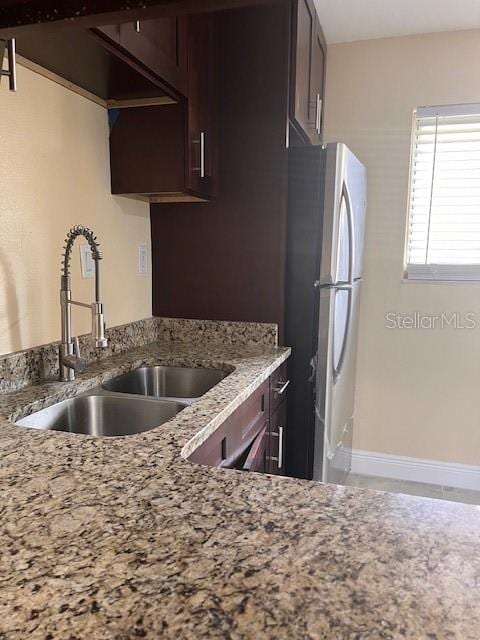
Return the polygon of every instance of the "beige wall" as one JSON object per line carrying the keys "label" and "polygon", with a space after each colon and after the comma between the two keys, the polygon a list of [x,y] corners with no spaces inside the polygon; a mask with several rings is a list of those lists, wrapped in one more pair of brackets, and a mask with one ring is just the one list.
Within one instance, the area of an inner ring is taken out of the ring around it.
{"label": "beige wall", "polygon": [[[327,139],[345,141],[368,167],[368,218],[357,383],[355,448],[386,453],[476,465],[480,465],[480,284],[444,284],[402,283],[412,109],[419,105],[480,102],[480,31],[460,32],[375,40],[335,45],[329,48],[327,79],[326,119]],[[444,312],[476,313],[479,325],[476,330],[388,330],[384,316],[389,312],[411,313],[416,311],[431,315]]]}
{"label": "beige wall", "polygon": [[[150,243],[148,204],[111,196],[110,189],[107,112],[99,106],[19,66],[17,94],[9,93],[7,81],[2,81],[0,90],[0,354],[59,339],[59,294],[60,262],[64,237],[73,224],[90,225],[97,234],[104,253],[102,265],[103,293],[107,325],[111,326],[151,316],[151,276],[137,275],[137,244]],[[79,239],[73,253],[73,294],[76,299],[90,303],[93,299],[93,280],[82,280],[79,275]],[[91,330],[88,310],[74,309],[74,331],[80,333]]]}

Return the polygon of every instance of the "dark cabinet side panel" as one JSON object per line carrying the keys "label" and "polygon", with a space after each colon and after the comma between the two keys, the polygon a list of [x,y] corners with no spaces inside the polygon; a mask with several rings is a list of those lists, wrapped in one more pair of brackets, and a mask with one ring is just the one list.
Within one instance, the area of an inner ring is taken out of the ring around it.
{"label": "dark cabinet side panel", "polygon": [[285,144],[287,115],[289,12],[285,3],[275,4],[220,14],[215,17],[215,27],[220,35],[219,50],[219,195],[215,201],[207,204],[153,205],[151,209],[153,261],[153,307],[155,315],[192,318],[276,322],[282,325],[283,315],[286,214],[287,152]]}
{"label": "dark cabinet side panel", "polygon": [[286,344],[295,345],[288,363],[290,384],[287,407],[288,419],[286,469],[289,476],[312,479],[314,433],[314,404],[312,380],[312,358],[316,352],[318,336],[318,317],[319,289],[313,286],[318,277],[321,254],[321,242],[323,219],[323,212],[325,156],[317,147],[308,146],[289,150],[289,200],[286,287]]}

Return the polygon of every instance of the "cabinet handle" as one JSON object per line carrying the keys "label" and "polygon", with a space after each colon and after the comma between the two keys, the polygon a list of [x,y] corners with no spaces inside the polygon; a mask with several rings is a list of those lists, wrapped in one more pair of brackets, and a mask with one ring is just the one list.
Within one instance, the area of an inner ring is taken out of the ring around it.
{"label": "cabinet handle", "polygon": [[193,170],[200,173],[200,178],[206,178],[206,160],[205,162],[206,155],[205,151],[206,147],[206,133],[202,131],[198,140],[193,140],[194,144],[200,144],[200,167],[194,167]]}
{"label": "cabinet handle", "polygon": [[319,136],[321,135],[321,121],[322,105],[321,94],[317,92],[316,101],[316,131]]}
{"label": "cabinet handle", "polygon": [[278,395],[283,395],[290,383],[290,380],[285,381],[287,382],[282,381],[278,381],[276,384],[275,389],[275,394]]}
{"label": "cabinet handle", "polygon": [[136,33],[140,33],[141,29],[141,25],[140,20],[136,20],[134,25],[135,31]]}
{"label": "cabinet handle", "polygon": [[283,458],[284,436],[284,429],[283,425],[278,427],[279,433],[279,440],[278,465],[278,469],[282,469],[283,465]]}
{"label": "cabinet handle", "polygon": [[278,433],[270,432],[270,436],[275,437],[279,439],[278,444],[278,457],[274,456],[269,456],[269,460],[277,462],[278,469],[282,469],[283,465],[283,459],[284,437],[284,427],[279,425],[278,429]]}
{"label": "cabinet handle", "polygon": [[205,132],[201,132],[200,135],[200,176],[201,178],[205,178],[205,146],[206,136]]}
{"label": "cabinet handle", "polygon": [[10,91],[17,91],[16,60],[16,43],[15,39],[9,39],[5,45],[5,41],[0,41],[1,46],[0,47],[0,63],[4,64],[3,63],[3,56],[5,48],[7,48],[8,58],[8,69],[4,71],[3,67],[0,67],[0,77],[4,76],[9,78],[9,87]]}

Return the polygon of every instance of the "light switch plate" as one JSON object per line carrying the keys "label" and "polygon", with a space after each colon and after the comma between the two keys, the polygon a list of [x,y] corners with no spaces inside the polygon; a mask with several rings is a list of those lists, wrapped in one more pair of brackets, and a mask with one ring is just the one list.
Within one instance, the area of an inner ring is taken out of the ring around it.
{"label": "light switch plate", "polygon": [[81,271],[83,279],[89,279],[94,278],[95,270],[95,265],[94,261],[92,257],[90,246],[87,244],[81,244],[80,249]]}
{"label": "light switch plate", "polygon": [[143,275],[148,274],[148,248],[146,244],[138,244],[138,274]]}

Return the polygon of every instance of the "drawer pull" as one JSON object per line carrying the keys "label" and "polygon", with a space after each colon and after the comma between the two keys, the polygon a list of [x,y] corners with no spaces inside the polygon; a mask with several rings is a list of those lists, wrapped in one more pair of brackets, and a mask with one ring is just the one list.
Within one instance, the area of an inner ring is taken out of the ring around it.
{"label": "drawer pull", "polygon": [[290,379],[286,381],[279,381],[276,383],[275,390],[275,394],[278,395],[283,395],[290,383]]}

